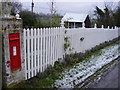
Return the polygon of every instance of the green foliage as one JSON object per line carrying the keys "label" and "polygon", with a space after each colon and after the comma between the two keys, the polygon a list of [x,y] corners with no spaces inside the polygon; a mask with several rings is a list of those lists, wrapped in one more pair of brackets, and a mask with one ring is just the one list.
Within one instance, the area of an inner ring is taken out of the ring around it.
{"label": "green foliage", "polygon": [[64,49],[66,52],[66,48],[67,50],[70,45],[69,43],[65,43],[64,45]]}
{"label": "green foliage", "polygon": [[65,58],[65,62],[66,60],[67,65],[70,65],[73,60],[73,59],[70,55],[66,55]]}
{"label": "green foliage", "polygon": [[104,26],[106,29],[108,25],[109,26],[112,27],[113,25],[112,13],[111,13],[109,8],[106,6],[105,6],[104,10],[103,10],[96,6],[96,10],[94,12],[96,13],[94,15],[98,18],[96,19],[98,27],[101,27],[101,25],[105,25]]}
{"label": "green foliage", "polygon": [[101,25],[105,25],[104,26],[106,29],[109,25],[110,27],[110,28],[114,26],[116,26],[120,27],[120,18],[119,20],[120,12],[120,7],[119,5],[116,9],[112,10],[109,5],[105,5],[105,8],[103,10],[96,6],[94,13],[94,14],[96,17],[97,18],[92,21],[95,23],[97,23],[97,27],[101,27]]}
{"label": "green foliage", "polygon": [[[69,37],[64,37],[64,42],[65,40],[64,47],[65,52],[66,50],[66,48],[67,50],[69,46],[70,48]],[[65,31],[65,35],[67,33],[66,29]]]}
{"label": "green foliage", "polygon": [[61,65],[57,60],[54,65],[55,70],[57,70],[62,71],[63,69],[62,63]]}
{"label": "green foliage", "polygon": [[[68,48],[69,46],[70,48],[69,38],[71,37],[64,37],[64,42],[65,40],[64,47],[65,52]],[[67,30],[65,30],[65,35],[67,32]],[[70,49],[69,48],[69,50],[70,50]]]}
{"label": "green foliage", "polygon": [[98,18],[104,17],[104,13],[101,9],[96,6],[96,11],[93,11],[97,14],[95,15],[98,15]]}
{"label": "green foliage", "polygon": [[120,7],[118,7],[118,8],[114,14],[115,24],[116,26],[120,27]]}
{"label": "green foliage", "polygon": [[22,11],[21,10],[20,15],[23,20],[23,27],[30,27],[35,26],[35,25],[37,21],[37,17],[38,19],[37,14],[33,13],[29,11],[25,10],[26,11]]}
{"label": "green foliage", "polygon": [[65,35],[67,32],[67,30],[65,30]]}
{"label": "green foliage", "polygon": [[61,17],[58,15],[54,15],[53,22],[52,23],[52,27],[60,27],[60,25]]}
{"label": "green foliage", "polygon": [[65,37],[64,40],[66,42],[68,42],[68,37]]}
{"label": "green foliage", "polygon": [[[45,14],[39,13],[41,14],[32,13],[31,11],[23,10],[25,11],[22,11],[21,10],[20,15],[23,20],[23,27],[33,27],[40,28],[47,27],[51,27],[51,25],[50,21],[51,15],[47,14]],[[62,17],[58,15],[55,15],[53,19],[52,27],[59,27],[60,25],[60,21]]]}

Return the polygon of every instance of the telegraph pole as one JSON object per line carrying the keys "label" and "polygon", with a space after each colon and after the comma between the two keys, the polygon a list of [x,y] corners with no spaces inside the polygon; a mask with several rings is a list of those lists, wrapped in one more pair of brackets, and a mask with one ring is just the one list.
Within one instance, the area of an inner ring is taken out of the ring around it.
{"label": "telegraph pole", "polygon": [[54,0],[50,0],[50,6],[51,18],[51,28],[53,25],[53,19],[56,12],[55,5],[55,1]]}
{"label": "telegraph pole", "polygon": [[54,7],[53,8],[54,3],[55,2],[51,1],[51,26],[52,28],[53,20],[53,19]]}
{"label": "telegraph pole", "polygon": [[33,0],[32,1],[32,3],[31,8],[33,14],[33,10],[34,6]]}

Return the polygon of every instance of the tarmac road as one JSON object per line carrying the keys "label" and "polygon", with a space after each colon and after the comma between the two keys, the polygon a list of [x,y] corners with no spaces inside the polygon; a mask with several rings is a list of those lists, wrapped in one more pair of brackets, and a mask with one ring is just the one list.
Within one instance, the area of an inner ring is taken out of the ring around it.
{"label": "tarmac road", "polygon": [[94,83],[94,85],[88,87],[91,88],[119,88],[120,90],[120,60],[116,65],[103,76],[97,83]]}

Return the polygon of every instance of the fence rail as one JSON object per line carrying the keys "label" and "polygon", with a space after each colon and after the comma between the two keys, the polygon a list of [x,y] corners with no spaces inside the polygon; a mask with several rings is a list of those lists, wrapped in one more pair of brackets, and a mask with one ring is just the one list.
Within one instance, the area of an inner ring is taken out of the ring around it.
{"label": "fence rail", "polygon": [[[98,45],[103,42],[111,40],[117,37],[118,37],[118,29],[106,29],[100,28],[102,29],[92,28],[77,28],[72,29],[58,28],[50,28],[44,29],[46,28],[41,29],[37,28],[39,29],[26,29],[22,30],[24,31],[24,50],[25,68],[25,79],[28,79],[35,76],[38,72],[42,72],[50,65],[54,65],[54,62],[58,60],[59,58],[63,58],[63,55],[66,53],[70,54],[71,53],[80,52],[84,52],[84,51],[89,49],[95,46],[96,45]],[[70,45],[68,49],[65,52],[64,49],[65,40],[64,42],[65,37],[68,37],[69,41],[68,41]],[[81,42],[80,38],[84,38],[83,42],[82,40]]]}

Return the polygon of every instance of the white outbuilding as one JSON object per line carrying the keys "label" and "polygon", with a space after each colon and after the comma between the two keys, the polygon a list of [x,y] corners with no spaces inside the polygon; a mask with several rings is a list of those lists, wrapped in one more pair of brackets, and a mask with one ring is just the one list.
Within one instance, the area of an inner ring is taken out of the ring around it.
{"label": "white outbuilding", "polygon": [[77,28],[82,27],[83,23],[87,29],[88,28],[91,26],[90,18],[89,20],[89,15],[87,14],[71,13],[66,13],[61,20],[61,22],[64,22],[65,23],[65,27],[70,28]]}

